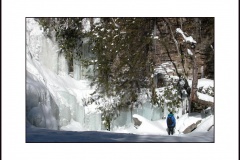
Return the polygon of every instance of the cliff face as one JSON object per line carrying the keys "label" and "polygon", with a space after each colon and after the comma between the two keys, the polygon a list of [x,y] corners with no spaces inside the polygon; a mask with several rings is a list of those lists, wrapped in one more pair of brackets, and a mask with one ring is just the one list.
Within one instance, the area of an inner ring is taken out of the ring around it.
{"label": "cliff face", "polygon": [[[203,77],[207,78],[214,79],[214,18],[157,18],[157,30],[156,34],[159,38],[155,41],[155,45],[152,50],[155,55],[155,62],[157,66],[165,62],[170,61],[170,57],[175,62],[178,69],[178,72],[183,74],[190,78],[192,77],[192,59],[188,52],[188,49],[194,49],[197,61],[198,71],[198,76],[199,78]],[[197,41],[196,45],[192,48],[191,44],[186,44],[181,34],[175,32],[177,28],[181,28],[186,36],[190,36]]]}

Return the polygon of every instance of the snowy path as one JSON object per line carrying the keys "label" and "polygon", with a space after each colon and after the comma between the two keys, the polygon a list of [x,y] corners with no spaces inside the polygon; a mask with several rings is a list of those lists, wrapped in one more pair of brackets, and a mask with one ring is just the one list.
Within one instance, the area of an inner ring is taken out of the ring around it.
{"label": "snowy path", "polygon": [[213,133],[213,131],[205,132],[201,132],[189,134],[188,136],[183,135],[179,136],[172,136],[150,135],[141,135],[126,133],[103,132],[97,131],[85,131],[81,132],[71,131],[60,131],[43,129],[35,128],[27,128],[27,132],[26,133],[27,135],[26,142],[40,142],[53,143],[57,142],[64,143],[73,143],[71,142],[77,143],[81,142],[82,143],[125,143],[123,142],[130,143],[148,143],[171,142],[214,142]]}

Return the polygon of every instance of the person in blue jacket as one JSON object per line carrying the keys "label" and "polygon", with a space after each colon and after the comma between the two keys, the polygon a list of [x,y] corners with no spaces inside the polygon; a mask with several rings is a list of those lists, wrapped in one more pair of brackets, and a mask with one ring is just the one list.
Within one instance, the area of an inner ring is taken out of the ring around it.
{"label": "person in blue jacket", "polygon": [[171,111],[168,115],[167,119],[166,119],[168,130],[168,135],[172,134],[173,136],[174,129],[176,125],[176,120],[172,112]]}

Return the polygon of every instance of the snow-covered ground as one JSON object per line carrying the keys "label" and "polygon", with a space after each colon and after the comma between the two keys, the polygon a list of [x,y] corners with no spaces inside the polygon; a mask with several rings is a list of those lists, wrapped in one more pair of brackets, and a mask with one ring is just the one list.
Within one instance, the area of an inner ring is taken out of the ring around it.
{"label": "snow-covered ground", "polygon": [[[214,142],[214,116],[210,114],[204,118],[202,118],[202,115],[198,113],[194,113],[190,114],[186,114],[182,117],[176,121],[176,125],[174,135],[167,135],[166,124],[166,120],[150,121],[143,117],[138,115],[133,115],[133,117],[137,118],[143,123],[136,129],[133,124],[128,126],[115,128],[114,131],[74,131],[74,128],[79,129],[78,123],[74,122],[69,128],[64,128],[67,130],[73,130],[71,131],[59,131],[33,127],[33,126],[27,128],[26,133],[26,142]],[[190,125],[197,122],[199,120],[203,120],[193,132],[186,134],[181,133]]]}
{"label": "snow-covered ground", "polygon": [[186,142],[184,143],[191,142],[214,142],[214,134],[213,130],[212,130],[208,132],[197,132],[182,136],[162,136],[154,134],[154,135],[149,134],[143,135],[134,134],[130,133],[118,133],[114,132],[94,131],[85,131],[81,132],[67,131],[60,131],[43,129],[35,128],[29,129],[31,128],[27,128],[27,135],[26,142],[58,142],[62,143],[79,142],[83,142],[87,143],[90,142],[99,143],[122,142],[132,143],[136,142],[147,143],[152,142],[150,143],[169,142]]}

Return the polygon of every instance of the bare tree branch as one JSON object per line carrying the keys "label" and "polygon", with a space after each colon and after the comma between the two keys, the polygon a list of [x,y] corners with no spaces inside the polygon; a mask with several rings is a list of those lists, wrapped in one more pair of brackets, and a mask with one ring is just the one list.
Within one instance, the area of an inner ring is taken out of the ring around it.
{"label": "bare tree branch", "polygon": [[178,54],[180,55],[180,51],[178,45],[178,43],[174,35],[172,30],[172,26],[168,19],[167,18],[163,18],[165,22],[166,22],[171,34],[171,37],[175,44]]}
{"label": "bare tree branch", "polygon": [[180,78],[181,75],[179,73],[177,69],[177,67],[173,60],[172,59],[170,55],[170,53],[168,49],[166,44],[163,42],[162,43],[166,51],[169,58],[175,69],[177,76]]}

